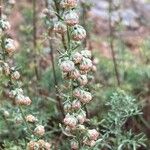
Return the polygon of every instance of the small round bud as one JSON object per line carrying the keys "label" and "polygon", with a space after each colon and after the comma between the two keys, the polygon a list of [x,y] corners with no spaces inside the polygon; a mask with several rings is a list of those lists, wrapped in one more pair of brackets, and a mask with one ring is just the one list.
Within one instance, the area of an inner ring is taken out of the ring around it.
{"label": "small round bud", "polygon": [[34,130],[35,135],[39,136],[43,136],[45,133],[45,131],[44,126],[40,125],[38,125]]}
{"label": "small round bud", "polygon": [[77,118],[80,124],[83,124],[86,120],[86,114],[83,110],[81,113],[77,115]]}
{"label": "small round bud", "polygon": [[80,88],[76,88],[75,90],[74,88],[73,95],[75,98],[80,98],[82,90]]}
{"label": "small round bud", "polygon": [[77,110],[81,108],[81,102],[77,100],[74,100],[72,103],[72,108],[75,110]]}
{"label": "small round bud", "polygon": [[78,81],[80,85],[81,86],[85,86],[88,82],[87,75],[80,75],[79,79],[78,77]]}
{"label": "small round bud", "polygon": [[78,150],[79,148],[79,144],[76,140],[72,140],[71,143],[71,150]]}
{"label": "small round bud", "polygon": [[39,140],[38,142],[40,149],[46,150],[50,150],[51,146],[51,144],[48,144],[50,143],[43,141],[45,140]]}
{"label": "small round bud", "polygon": [[5,40],[5,49],[6,51],[10,56],[15,52],[16,48],[16,42],[13,40],[9,38]]}
{"label": "small round bud", "polygon": [[81,62],[83,59],[82,53],[81,55],[79,52],[75,52],[74,54],[73,52],[72,59],[73,60],[75,64],[81,63]]}
{"label": "small round bud", "polygon": [[97,140],[99,136],[99,132],[95,129],[91,129],[93,130],[88,130],[88,136],[90,140],[92,140],[96,141]]}
{"label": "small round bud", "polygon": [[67,25],[72,26],[73,26],[79,23],[79,16],[77,15],[78,14],[73,11],[67,11],[64,15],[64,20]]}
{"label": "small round bud", "polygon": [[10,73],[10,69],[8,64],[6,63],[4,63],[3,68],[5,74],[7,77]]}
{"label": "small round bud", "polygon": [[27,115],[25,118],[27,122],[34,123],[37,121],[37,118],[32,115]]}
{"label": "small round bud", "polygon": [[91,70],[91,69],[93,65],[91,60],[87,58],[84,58],[82,62],[79,67],[82,71],[87,71]]}
{"label": "small round bud", "polygon": [[0,19],[0,27],[3,31],[11,29],[9,28],[11,27],[9,22],[8,21],[4,19]]}
{"label": "small round bud", "polygon": [[7,111],[5,109],[3,113],[4,117],[6,117],[6,118],[10,116],[10,113]]}
{"label": "small round bud", "polygon": [[78,79],[80,77],[80,73],[79,70],[76,69],[74,70],[70,73],[70,78],[73,79]]}
{"label": "small round bud", "polygon": [[38,143],[34,141],[30,141],[27,145],[27,150],[34,150],[39,149],[39,144]]}
{"label": "small round bud", "polygon": [[20,94],[18,95],[17,95],[15,99],[15,103],[18,105],[22,105],[29,106],[31,103],[32,102],[30,98],[26,96]]}
{"label": "small round bud", "polygon": [[66,103],[65,105],[64,103],[64,111],[66,112],[70,112],[71,110],[71,104],[70,103]]}
{"label": "small round bud", "polygon": [[77,124],[77,119],[73,116],[69,114],[67,114],[64,119],[64,124],[70,127],[71,128],[75,128]]}
{"label": "small round bud", "polygon": [[57,33],[62,34],[66,33],[67,29],[67,26],[62,22],[61,21],[57,22],[54,26],[54,29],[53,30]]}
{"label": "small round bud", "polygon": [[87,104],[85,103],[89,103],[92,99],[92,96],[90,92],[84,91],[82,91],[80,98],[79,98],[81,102]]}
{"label": "small round bud", "polygon": [[12,79],[17,80],[20,78],[20,73],[17,71],[16,71],[12,73],[11,76]]}
{"label": "small round bud", "polygon": [[97,68],[94,64],[92,67],[92,71],[95,72],[97,71]]}
{"label": "small round bud", "polygon": [[60,2],[60,6],[63,8],[68,9],[75,8],[77,5],[77,0],[63,0]]}
{"label": "small round bud", "polygon": [[72,35],[72,39],[75,41],[81,41],[85,39],[86,37],[86,33],[85,29],[81,26],[79,25],[75,25],[73,28]]}
{"label": "small round bud", "polygon": [[91,51],[89,50],[82,50],[81,53],[83,57],[91,59],[92,55]]}
{"label": "small round bud", "polygon": [[74,70],[75,68],[74,63],[72,61],[68,60],[64,61],[60,64],[61,71],[62,70],[64,72],[70,72]]}

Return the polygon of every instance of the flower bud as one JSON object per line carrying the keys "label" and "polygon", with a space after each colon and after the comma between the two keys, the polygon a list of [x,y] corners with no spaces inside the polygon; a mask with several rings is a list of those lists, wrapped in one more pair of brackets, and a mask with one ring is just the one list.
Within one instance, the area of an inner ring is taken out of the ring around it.
{"label": "flower bud", "polygon": [[9,28],[11,27],[9,22],[8,21],[4,19],[0,19],[0,27],[3,31],[11,29]]}
{"label": "flower bud", "polygon": [[88,136],[90,140],[92,140],[96,141],[97,140],[99,136],[99,132],[95,129],[91,129],[93,130],[88,130]]}
{"label": "flower bud", "polygon": [[74,88],[73,95],[75,98],[80,98],[82,90],[80,88],[76,88],[75,90]]}
{"label": "flower bud", "polygon": [[88,82],[87,75],[81,75],[78,79],[78,81],[80,85],[81,86],[85,86]]}
{"label": "flower bud", "polygon": [[60,2],[60,6],[63,8],[68,9],[75,8],[77,5],[77,0],[63,0]]}
{"label": "flower bud", "polygon": [[80,73],[79,70],[76,69],[74,70],[70,73],[70,78],[72,79],[76,79],[80,77]]}
{"label": "flower bud", "polygon": [[25,118],[27,122],[34,123],[37,121],[37,117],[36,119],[33,115],[27,115]]}
{"label": "flower bud", "polygon": [[85,138],[83,142],[84,144],[90,146],[91,147],[95,146],[96,142],[97,141],[91,140],[90,140],[87,138]]}
{"label": "flower bud", "polygon": [[7,53],[11,56],[15,51],[16,49],[16,45],[15,41],[9,38],[5,40],[5,49]]}
{"label": "flower bud", "polygon": [[75,110],[77,110],[81,108],[81,104],[80,101],[76,100],[75,99],[72,103],[72,108]]}
{"label": "flower bud", "polygon": [[91,59],[92,55],[91,51],[89,50],[82,50],[81,53],[83,57]]}
{"label": "flower bud", "polygon": [[72,61],[68,60],[64,61],[60,64],[61,71],[62,70],[64,72],[70,72],[74,70],[75,68],[74,63]]}
{"label": "flower bud", "polygon": [[79,16],[77,15],[78,14],[73,11],[67,11],[64,15],[64,20],[67,25],[72,26],[73,26],[79,23]]}
{"label": "flower bud", "polygon": [[80,100],[81,102],[87,104],[85,103],[89,103],[92,99],[92,96],[90,92],[84,91],[81,93]]}
{"label": "flower bud", "polygon": [[93,65],[91,60],[87,58],[84,58],[82,62],[79,67],[80,69],[84,71],[88,71],[91,70],[91,69]]}
{"label": "flower bud", "polygon": [[39,136],[43,136],[45,133],[45,131],[44,126],[40,125],[38,125],[34,130],[35,135]]}
{"label": "flower bud", "polygon": [[6,63],[4,63],[3,68],[5,74],[7,77],[10,73],[10,69],[8,64]]}
{"label": "flower bud", "polygon": [[81,41],[85,39],[86,37],[86,33],[85,29],[81,26],[79,25],[75,25],[73,28],[72,35],[72,39],[75,41]]}
{"label": "flower bud", "polygon": [[83,57],[79,52],[75,52],[74,54],[73,52],[72,59],[73,60],[75,64],[81,63],[81,62],[83,58]]}
{"label": "flower bud", "polygon": [[62,22],[61,21],[57,22],[54,26],[54,29],[53,30],[57,33],[62,34],[66,33],[67,29],[67,26]]}
{"label": "flower bud", "polygon": [[18,95],[17,95],[15,99],[15,103],[18,105],[22,105],[29,106],[31,103],[32,102],[30,98],[26,96],[20,94]]}
{"label": "flower bud", "polygon": [[69,114],[67,114],[64,119],[64,124],[70,127],[71,128],[75,128],[77,124],[77,119],[73,116]]}
{"label": "flower bud", "polygon": [[17,2],[14,0],[9,0],[8,3],[12,5],[13,5]]}
{"label": "flower bud", "polygon": [[16,71],[12,73],[11,76],[12,79],[17,80],[20,78],[20,73],[17,71]]}
{"label": "flower bud", "polygon": [[71,150],[78,150],[79,148],[79,144],[76,140],[72,140],[71,143]]}
{"label": "flower bud", "polygon": [[70,103],[66,103],[65,105],[64,103],[64,111],[66,112],[70,112],[71,110],[71,104]]}
{"label": "flower bud", "polygon": [[27,150],[34,150],[39,149],[39,144],[38,143],[34,141],[30,141],[27,145]]}
{"label": "flower bud", "polygon": [[77,118],[80,124],[83,124],[86,120],[86,113],[84,111],[82,112],[81,113],[77,115]]}
{"label": "flower bud", "polygon": [[4,110],[3,114],[5,118],[6,116],[6,118],[10,116],[10,113],[6,110]]}
{"label": "flower bud", "polygon": [[92,71],[95,72],[97,71],[97,68],[94,64],[92,67]]}

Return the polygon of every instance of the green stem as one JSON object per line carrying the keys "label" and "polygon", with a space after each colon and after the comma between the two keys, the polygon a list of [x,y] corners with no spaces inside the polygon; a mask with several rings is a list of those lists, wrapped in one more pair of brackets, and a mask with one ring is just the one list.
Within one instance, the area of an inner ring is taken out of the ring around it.
{"label": "green stem", "polygon": [[25,125],[26,125],[27,129],[29,132],[30,133],[32,134],[32,132],[25,118],[25,115],[21,107],[22,106],[17,107],[19,108],[21,115]]}

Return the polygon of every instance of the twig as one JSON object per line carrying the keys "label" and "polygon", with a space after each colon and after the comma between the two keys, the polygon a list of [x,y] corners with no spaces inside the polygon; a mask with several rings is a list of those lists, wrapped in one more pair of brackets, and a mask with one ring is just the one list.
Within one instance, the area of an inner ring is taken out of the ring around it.
{"label": "twig", "polygon": [[120,79],[118,69],[117,61],[115,56],[114,45],[114,36],[112,24],[112,20],[111,16],[112,10],[112,0],[109,0],[109,24],[110,36],[109,34],[110,38],[110,47],[113,60],[114,67],[115,73],[116,78],[118,86],[120,86]]}

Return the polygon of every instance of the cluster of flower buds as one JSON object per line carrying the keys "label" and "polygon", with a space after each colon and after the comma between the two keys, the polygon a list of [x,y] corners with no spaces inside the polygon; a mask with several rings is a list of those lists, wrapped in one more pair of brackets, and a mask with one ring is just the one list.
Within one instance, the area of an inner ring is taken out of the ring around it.
{"label": "cluster of flower buds", "polygon": [[27,145],[27,150],[51,150],[51,144],[50,143],[40,139],[41,140],[36,141],[38,142],[34,141],[30,141]]}
{"label": "cluster of flower buds", "polygon": [[[66,113],[65,117],[63,121],[65,126],[65,132],[70,135],[72,135],[76,137],[78,132],[76,131],[78,130],[83,131],[84,135],[85,136],[81,137],[82,143],[87,145],[88,146],[94,146],[94,144],[88,144],[90,143],[84,140],[86,139],[91,142],[91,137],[93,136],[92,142],[97,140],[99,133],[94,129],[90,131],[96,131],[97,133],[98,134],[92,133],[94,135],[88,134],[85,133],[91,133],[84,125],[84,123],[88,121],[87,116],[86,118],[86,113],[83,109],[84,105],[89,103],[92,99],[92,93],[90,93],[88,87],[87,89],[87,85],[89,82],[89,74],[90,72],[95,70],[96,72],[96,67],[92,60],[92,56],[91,51],[87,49],[77,50],[77,48],[74,49],[74,44],[81,43],[86,37],[86,32],[84,28],[80,25],[79,24],[79,17],[77,12],[76,11],[77,4],[77,0],[61,0],[59,5],[60,11],[63,10],[62,12],[62,16],[58,17],[58,22],[57,20],[54,24],[53,31],[57,34],[63,35],[67,37],[68,39],[68,45],[65,54],[64,53],[60,56],[59,63],[60,68],[62,72],[63,77],[69,82],[71,81],[70,91],[71,90],[72,90],[71,95],[69,92],[69,101],[67,98],[67,100],[64,104],[64,110]],[[71,149],[75,150],[79,148],[79,144],[77,140],[78,139],[73,139],[71,143]]]}

